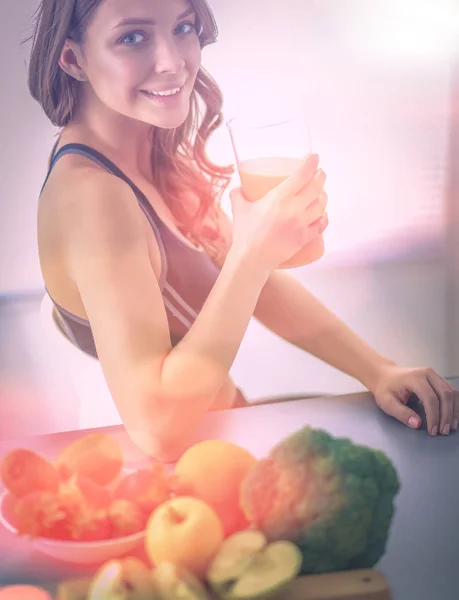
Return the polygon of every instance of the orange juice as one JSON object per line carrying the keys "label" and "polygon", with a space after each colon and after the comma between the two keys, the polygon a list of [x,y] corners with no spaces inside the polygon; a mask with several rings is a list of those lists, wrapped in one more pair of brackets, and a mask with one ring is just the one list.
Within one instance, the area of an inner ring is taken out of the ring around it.
{"label": "orange juice", "polygon": [[[302,161],[301,159],[276,157],[264,157],[242,161],[238,166],[243,192],[247,200],[254,201],[259,200],[293,173],[298,168]],[[321,234],[279,267],[284,269],[297,267],[312,263],[322,257],[324,253],[324,242],[323,237]]]}

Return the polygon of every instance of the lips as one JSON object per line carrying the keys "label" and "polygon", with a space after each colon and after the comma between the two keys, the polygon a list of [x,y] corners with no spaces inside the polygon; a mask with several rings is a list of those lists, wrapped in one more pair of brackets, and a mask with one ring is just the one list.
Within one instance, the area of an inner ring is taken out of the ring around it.
{"label": "lips", "polygon": [[168,86],[161,89],[140,90],[147,94],[151,95],[155,97],[165,97],[172,96],[176,94],[181,92],[185,84],[185,83],[181,84],[177,84]]}
{"label": "lips", "polygon": [[141,92],[146,99],[155,106],[164,108],[169,107],[177,107],[182,104],[182,99],[184,96],[184,85],[177,92],[170,94],[154,94],[147,91],[140,90]]}
{"label": "lips", "polygon": [[167,97],[175,95],[180,92],[181,88],[176,88],[171,90],[159,92],[144,91],[144,93],[157,97]]}

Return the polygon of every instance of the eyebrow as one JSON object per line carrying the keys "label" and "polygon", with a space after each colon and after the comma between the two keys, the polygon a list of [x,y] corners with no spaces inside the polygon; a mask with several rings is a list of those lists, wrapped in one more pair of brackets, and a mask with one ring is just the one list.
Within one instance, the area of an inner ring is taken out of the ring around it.
{"label": "eyebrow", "polygon": [[[113,29],[117,29],[123,26],[132,25],[136,26],[139,25],[156,25],[155,21],[151,19],[133,18],[126,18],[117,24]],[[177,16],[176,21],[180,20],[195,13],[195,9],[191,7],[181,14]]]}

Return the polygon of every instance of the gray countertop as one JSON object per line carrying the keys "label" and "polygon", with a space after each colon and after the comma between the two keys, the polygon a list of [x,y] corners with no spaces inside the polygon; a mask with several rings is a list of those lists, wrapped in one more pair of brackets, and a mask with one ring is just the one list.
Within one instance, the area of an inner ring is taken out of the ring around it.
{"label": "gray countertop", "polygon": [[[212,438],[226,439],[247,448],[258,458],[265,456],[273,446],[287,435],[307,424],[315,428],[322,428],[335,436],[351,438],[354,442],[378,448],[385,452],[397,468],[401,481],[401,489],[396,501],[396,510],[386,554],[376,567],[386,576],[391,586],[394,600],[458,600],[459,593],[459,430],[449,436],[430,437],[425,430],[413,431],[384,414],[376,406],[369,393],[353,394],[264,405],[207,414],[192,442]],[[0,530],[0,581],[4,583],[29,580],[39,582],[55,574],[67,576],[64,564],[59,565],[33,551],[27,541],[17,539],[5,530]],[[29,447],[51,458],[70,442],[86,433],[81,431],[0,442],[0,459],[10,448]],[[121,426],[103,429],[116,436],[123,446],[128,466],[140,466],[144,459],[128,439]],[[459,379],[450,380],[459,390]]]}

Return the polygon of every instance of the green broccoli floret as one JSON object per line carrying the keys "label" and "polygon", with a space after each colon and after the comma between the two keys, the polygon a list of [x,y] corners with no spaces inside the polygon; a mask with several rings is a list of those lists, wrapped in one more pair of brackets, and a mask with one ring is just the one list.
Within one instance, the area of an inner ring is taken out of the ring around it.
{"label": "green broccoli floret", "polygon": [[356,444],[345,438],[334,438],[325,431],[304,427],[275,446],[267,458],[257,462],[243,481],[241,488],[241,505],[248,519],[265,534],[269,541],[290,540],[298,545],[303,555],[302,574],[315,574],[335,571],[373,567],[384,554],[394,513],[394,500],[400,488],[398,476],[393,464],[382,451]]}

